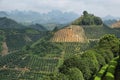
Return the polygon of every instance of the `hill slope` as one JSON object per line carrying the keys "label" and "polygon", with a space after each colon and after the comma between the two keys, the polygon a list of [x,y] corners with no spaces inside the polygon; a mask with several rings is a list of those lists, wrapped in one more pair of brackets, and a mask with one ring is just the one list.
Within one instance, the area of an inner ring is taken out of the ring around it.
{"label": "hill slope", "polygon": [[52,39],[50,40],[53,42],[87,42],[87,39],[84,32],[83,28],[79,26],[74,25],[70,25],[70,26],[64,28],[60,30],[59,30],[56,32],[55,33]]}
{"label": "hill slope", "polygon": [[3,42],[2,45],[3,51],[2,49],[1,55],[3,56],[8,54],[8,48],[6,42]]}
{"label": "hill slope", "polygon": [[114,34],[118,36],[120,36],[117,34],[119,33],[115,31],[115,30],[108,27],[104,25],[90,25],[88,26],[81,26],[84,28],[86,36],[89,38],[87,39],[97,39],[106,34]]}
{"label": "hill slope", "polygon": [[47,29],[43,26],[40,24],[33,24],[28,27],[33,28],[40,31],[47,31]]}
{"label": "hill slope", "polygon": [[11,19],[5,17],[1,17],[3,18],[0,18],[0,27],[1,29],[6,28],[16,28],[16,29],[20,28],[24,28],[26,27],[22,25],[17,23],[17,22]]}
{"label": "hill slope", "polygon": [[120,28],[120,21],[118,21],[110,26],[113,28]]}

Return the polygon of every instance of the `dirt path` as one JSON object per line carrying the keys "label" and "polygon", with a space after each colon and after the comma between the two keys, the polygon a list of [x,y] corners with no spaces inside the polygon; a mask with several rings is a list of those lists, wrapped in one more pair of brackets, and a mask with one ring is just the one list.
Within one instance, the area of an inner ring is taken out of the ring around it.
{"label": "dirt path", "polygon": [[2,46],[3,49],[1,53],[2,55],[3,56],[8,54],[8,48],[6,42],[4,42],[3,41]]}

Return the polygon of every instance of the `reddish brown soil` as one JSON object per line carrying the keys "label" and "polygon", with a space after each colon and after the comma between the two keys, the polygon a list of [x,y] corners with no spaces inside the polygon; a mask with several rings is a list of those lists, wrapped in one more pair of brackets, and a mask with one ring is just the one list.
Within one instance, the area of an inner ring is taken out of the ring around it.
{"label": "reddish brown soil", "polygon": [[67,27],[56,32],[51,40],[53,42],[86,42],[87,40],[87,39],[84,32],[83,28],[79,26],[74,25],[70,25],[72,26]]}

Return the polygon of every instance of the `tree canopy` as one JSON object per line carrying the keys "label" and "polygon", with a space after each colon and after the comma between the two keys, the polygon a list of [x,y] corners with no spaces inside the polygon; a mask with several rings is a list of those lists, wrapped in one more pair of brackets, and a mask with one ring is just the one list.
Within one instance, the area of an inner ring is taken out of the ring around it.
{"label": "tree canopy", "polygon": [[86,11],[84,11],[82,16],[73,22],[74,25],[102,25],[103,23],[101,18],[93,15],[94,14],[90,14]]}

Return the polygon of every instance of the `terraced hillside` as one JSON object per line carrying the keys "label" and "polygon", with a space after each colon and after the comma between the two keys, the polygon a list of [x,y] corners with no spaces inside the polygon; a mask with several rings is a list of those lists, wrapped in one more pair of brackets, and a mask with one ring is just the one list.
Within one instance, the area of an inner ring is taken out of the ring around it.
{"label": "terraced hillside", "polygon": [[53,58],[46,58],[40,57],[33,55],[26,54],[23,52],[16,52],[18,53],[13,53],[6,56],[0,58],[0,79],[5,80],[9,80],[7,79],[14,80],[22,80],[20,79],[29,80],[38,80],[44,76],[42,75],[46,75],[51,73],[57,70],[57,66],[59,62],[59,59],[55,58],[57,59]]}
{"label": "terraced hillside", "polygon": [[71,25],[69,26],[64,28],[60,30],[59,30],[56,32],[55,33],[52,39],[50,40],[53,42],[83,42],[81,43],[87,42],[87,36],[86,38],[85,33],[82,27],[81,26]]}
{"label": "terraced hillside", "polygon": [[49,42],[46,40],[45,42],[44,39],[41,39],[39,40],[33,44],[32,45],[28,45],[22,48],[22,50],[19,50],[15,52],[12,52],[12,53],[5,56],[0,56],[0,79],[1,79],[5,80],[3,79],[9,80],[7,79],[14,80],[22,80],[20,79],[29,80],[38,80],[45,76],[46,75],[50,74],[57,71],[58,69],[59,64],[61,61],[62,54],[61,45],[59,44]]}

